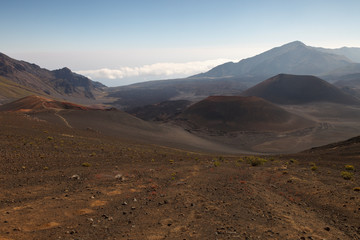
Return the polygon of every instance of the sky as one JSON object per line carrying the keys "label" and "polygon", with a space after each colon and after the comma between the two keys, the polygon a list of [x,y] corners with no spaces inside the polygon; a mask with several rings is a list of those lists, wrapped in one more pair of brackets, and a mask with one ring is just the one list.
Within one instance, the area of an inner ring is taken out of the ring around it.
{"label": "sky", "polygon": [[360,0],[144,0],[63,0],[59,1],[45,0],[0,0],[0,52],[16,59],[30,62],[51,70],[67,67],[76,72],[101,82],[108,86],[118,86],[143,81],[184,77],[207,71],[213,67],[228,61],[236,61],[253,56],[270,49],[297,40],[301,41],[310,46],[333,48],[344,47],[360,47],[359,14]]}

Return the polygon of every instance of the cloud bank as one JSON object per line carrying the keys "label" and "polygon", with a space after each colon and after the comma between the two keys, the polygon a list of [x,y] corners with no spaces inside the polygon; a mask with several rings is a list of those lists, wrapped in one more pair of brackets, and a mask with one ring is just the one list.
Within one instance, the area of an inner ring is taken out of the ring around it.
{"label": "cloud bank", "polygon": [[117,80],[130,78],[136,81],[142,81],[169,78],[185,77],[200,73],[205,72],[218,65],[231,61],[236,61],[238,60],[226,59],[214,59],[216,60],[197,61],[181,63],[166,63],[166,62],[140,66],[141,67],[122,67],[115,69],[104,68],[93,70],[87,70],[75,71],[80,74],[88,77],[94,80]]}

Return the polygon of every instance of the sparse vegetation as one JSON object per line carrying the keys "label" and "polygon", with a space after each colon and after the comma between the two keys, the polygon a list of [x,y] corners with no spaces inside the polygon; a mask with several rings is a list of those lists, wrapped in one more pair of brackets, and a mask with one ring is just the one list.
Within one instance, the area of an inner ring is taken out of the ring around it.
{"label": "sparse vegetation", "polygon": [[82,166],[85,167],[90,167],[92,165],[90,164],[91,163],[86,162],[82,163]]}
{"label": "sparse vegetation", "polygon": [[290,161],[290,163],[294,164],[298,164],[298,161],[296,159],[292,158],[288,161]]}
{"label": "sparse vegetation", "polygon": [[251,166],[259,166],[267,162],[267,159],[261,157],[253,156],[248,156],[250,157],[246,157],[248,158],[246,159],[248,163],[250,163]]}
{"label": "sparse vegetation", "polygon": [[343,179],[347,180],[351,180],[353,177],[353,173],[351,172],[343,171],[342,170],[341,175],[343,178]]}
{"label": "sparse vegetation", "polygon": [[352,165],[345,165],[345,170],[350,171],[354,171],[355,169],[356,168]]}
{"label": "sparse vegetation", "polygon": [[219,160],[215,160],[214,162],[214,166],[217,167],[219,167],[221,164]]}
{"label": "sparse vegetation", "polygon": [[310,169],[313,171],[317,171],[318,167],[315,165],[313,165],[313,167],[312,165]]}
{"label": "sparse vegetation", "polygon": [[353,191],[360,192],[360,187],[356,187],[352,189],[355,190]]}

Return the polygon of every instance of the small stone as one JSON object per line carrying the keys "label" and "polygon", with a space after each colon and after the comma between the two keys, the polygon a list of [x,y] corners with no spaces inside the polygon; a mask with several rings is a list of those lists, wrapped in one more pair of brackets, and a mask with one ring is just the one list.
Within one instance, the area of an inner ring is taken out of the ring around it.
{"label": "small stone", "polygon": [[325,227],[324,230],[329,231],[330,231],[330,227]]}
{"label": "small stone", "polygon": [[127,203],[126,201],[121,204],[124,205],[124,206],[128,204]]}
{"label": "small stone", "polygon": [[115,179],[122,181],[124,181],[125,180],[122,174],[117,174],[115,177]]}
{"label": "small stone", "polygon": [[135,210],[137,208],[133,206],[132,208],[131,206],[131,210]]}
{"label": "small stone", "polygon": [[79,180],[80,178],[80,176],[76,174],[75,174],[70,177],[70,178],[75,180]]}

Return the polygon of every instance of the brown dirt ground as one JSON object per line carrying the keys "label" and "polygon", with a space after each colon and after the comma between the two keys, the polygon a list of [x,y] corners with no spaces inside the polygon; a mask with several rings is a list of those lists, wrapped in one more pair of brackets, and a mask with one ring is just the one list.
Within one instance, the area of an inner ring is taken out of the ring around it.
{"label": "brown dirt ground", "polygon": [[[124,138],[106,136],[90,130],[81,130],[53,124],[21,114],[9,114],[1,113],[0,118],[0,240],[22,239],[210,239],[360,239],[360,191],[355,191],[360,185],[360,143],[323,149],[291,155],[263,156],[268,161],[258,166],[252,166],[251,162],[262,159],[258,157],[198,153],[129,141]],[[352,180],[345,180],[340,176],[346,164],[354,165]],[[314,164],[318,167],[315,171],[310,170]]]}

